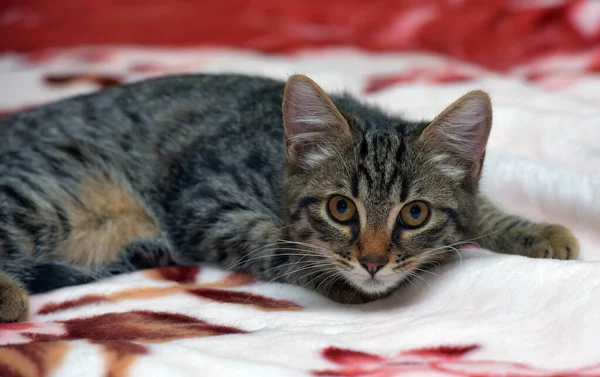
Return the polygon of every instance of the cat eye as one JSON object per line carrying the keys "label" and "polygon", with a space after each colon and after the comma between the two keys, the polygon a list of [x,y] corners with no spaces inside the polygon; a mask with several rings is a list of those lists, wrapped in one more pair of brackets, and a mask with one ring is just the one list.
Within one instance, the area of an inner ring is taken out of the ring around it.
{"label": "cat eye", "polygon": [[346,223],[354,219],[356,215],[356,207],[353,201],[345,196],[337,195],[330,198],[327,206],[330,217],[334,220],[341,223]]}
{"label": "cat eye", "polygon": [[430,213],[429,205],[425,202],[421,201],[414,201],[404,205],[400,212],[399,219],[402,225],[408,228],[416,228],[422,226],[429,219]]}

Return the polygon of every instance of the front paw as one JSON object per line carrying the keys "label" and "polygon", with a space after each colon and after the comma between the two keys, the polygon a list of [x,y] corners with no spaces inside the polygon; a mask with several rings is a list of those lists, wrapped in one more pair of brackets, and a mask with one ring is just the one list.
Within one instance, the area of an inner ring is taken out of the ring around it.
{"label": "front paw", "polygon": [[563,226],[550,224],[536,224],[531,231],[523,234],[521,243],[524,250],[523,254],[535,258],[546,258],[566,260],[569,259],[576,259],[579,253],[579,244],[577,240],[573,235],[570,230]]}
{"label": "front paw", "polygon": [[27,320],[29,309],[29,299],[27,293],[13,280],[7,275],[1,272],[0,273],[0,323],[4,323],[19,322]]}

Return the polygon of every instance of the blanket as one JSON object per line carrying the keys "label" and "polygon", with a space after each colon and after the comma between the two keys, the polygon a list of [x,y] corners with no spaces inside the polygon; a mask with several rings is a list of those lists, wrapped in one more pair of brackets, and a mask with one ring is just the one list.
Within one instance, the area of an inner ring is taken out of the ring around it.
{"label": "blanket", "polygon": [[600,376],[599,332],[597,324],[600,319],[600,216],[600,118],[597,76],[585,69],[593,53],[548,58],[517,67],[506,75],[432,54],[370,54],[347,49],[287,56],[268,56],[226,49],[196,49],[174,50],[122,48],[83,49],[68,50],[41,61],[31,62],[21,55],[4,55],[0,60],[0,109],[7,112],[125,82],[158,75],[191,72],[238,72],[284,78],[293,73],[306,73],[330,92],[345,90],[411,119],[430,118],[469,89],[482,88],[492,95],[495,119],[483,173],[483,190],[504,209],[538,220],[558,222],[571,228],[582,244],[579,261],[536,260],[478,249],[460,250],[461,258],[421,276],[387,299],[356,306],[339,305],[300,287],[257,281],[251,276],[224,271],[208,265],[149,270],[33,296],[30,322],[0,325],[0,377],[97,376],[380,376]]}
{"label": "blanket", "polygon": [[[147,270],[31,297],[31,321],[0,325],[0,377],[284,376],[504,376],[527,377],[600,376],[600,263],[600,57],[600,3],[580,0],[468,0],[388,1],[312,0],[283,5],[278,0],[260,0],[247,6],[236,0],[202,2],[202,13],[193,2],[178,0],[120,1],[58,2],[8,0],[0,10],[0,115],[56,100],[154,76],[198,72],[232,72],[263,75],[283,79],[294,73],[307,74],[329,92],[346,91],[409,119],[430,119],[469,89],[484,89],[492,96],[494,123],[483,171],[482,190],[503,209],[535,220],[561,223],[571,228],[580,241],[581,255],[575,261],[537,260],[474,248],[460,250],[456,261],[421,275],[387,299],[352,307],[334,303],[301,287],[256,281],[254,277],[205,265]],[[139,47],[88,47],[92,45],[122,45],[132,43]],[[285,53],[265,55],[255,51]],[[81,15],[92,12],[83,23]]]}

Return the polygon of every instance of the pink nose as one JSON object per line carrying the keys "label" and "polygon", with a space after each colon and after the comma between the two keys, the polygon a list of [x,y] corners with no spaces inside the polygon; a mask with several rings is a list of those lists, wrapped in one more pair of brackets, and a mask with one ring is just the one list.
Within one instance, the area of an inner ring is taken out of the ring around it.
{"label": "pink nose", "polygon": [[361,256],[358,260],[362,267],[373,277],[375,276],[377,272],[381,270],[387,263],[388,259],[384,256],[374,255],[368,255],[364,256]]}

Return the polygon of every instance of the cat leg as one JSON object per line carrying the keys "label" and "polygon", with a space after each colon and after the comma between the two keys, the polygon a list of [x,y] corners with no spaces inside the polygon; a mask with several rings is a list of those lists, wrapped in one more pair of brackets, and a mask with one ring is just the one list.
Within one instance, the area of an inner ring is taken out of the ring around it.
{"label": "cat leg", "polygon": [[521,217],[504,213],[499,209],[488,199],[480,195],[477,200],[477,237],[482,237],[474,241],[482,247],[496,252],[521,255],[534,258],[575,259],[579,252],[579,245],[577,240],[566,227],[554,224],[532,222]]}
{"label": "cat leg", "polygon": [[62,221],[62,217],[54,208],[52,204],[42,198],[39,192],[26,185],[19,177],[12,177],[5,175],[0,183],[0,323],[26,320],[28,313],[28,284],[32,279],[32,274],[37,266],[50,261],[50,251],[56,247],[60,241],[64,230],[69,225]]}
{"label": "cat leg", "polygon": [[33,260],[20,259],[21,268],[10,268],[13,272],[0,271],[0,323],[24,321],[28,318],[29,310],[29,294],[43,293],[52,290],[68,286],[84,284],[95,280],[95,275],[88,269],[77,267],[64,262],[40,262]]}
{"label": "cat leg", "polygon": [[70,286],[86,284],[103,278],[150,268],[163,267],[171,265],[170,254],[170,247],[165,239],[160,238],[134,240],[123,248],[116,260],[107,262],[92,268],[72,265],[66,262],[56,261],[40,263],[30,268],[24,287],[31,294],[41,293]]}
{"label": "cat leg", "polygon": [[114,275],[132,272],[140,270],[170,266],[174,265],[172,258],[172,249],[168,241],[164,238],[160,238],[138,239],[133,241],[126,245],[123,250],[118,254],[118,259],[98,268],[102,275]]}
{"label": "cat leg", "polygon": [[25,290],[31,294],[45,293],[46,292],[70,286],[86,284],[96,280],[100,276],[90,269],[72,265],[66,262],[57,261],[39,263],[31,267],[28,277],[24,283]]}
{"label": "cat leg", "polygon": [[29,312],[29,298],[27,293],[19,282],[5,272],[0,271],[0,323],[18,322],[27,320]]}
{"label": "cat leg", "polygon": [[0,323],[17,322],[27,320],[29,312],[29,299],[28,294],[42,293],[69,286],[85,284],[113,275],[144,269],[165,266],[170,264],[170,247],[165,239],[144,239],[131,242],[120,254],[118,260],[99,266],[94,269],[72,265],[59,261],[38,262],[22,260],[23,268],[20,273],[16,273],[12,276],[0,270]]}
{"label": "cat leg", "polygon": [[[28,176],[7,175],[0,182],[0,272],[2,276],[0,283],[0,323],[25,319],[28,305],[26,293],[38,293],[69,286],[87,283],[113,274],[134,270],[140,259],[125,263],[122,258],[128,259],[129,252],[139,255],[144,249],[137,240],[142,235],[152,233],[147,231],[137,231],[136,225],[144,221],[135,221],[141,217],[130,215],[132,226],[122,220],[130,213],[137,214],[133,209],[106,216],[101,210],[106,207],[72,198],[65,192],[57,188],[53,180],[34,181]],[[151,257],[143,262],[146,266],[152,265]],[[113,195],[106,200],[117,201],[118,197]],[[72,203],[76,203],[75,210],[69,211]],[[15,308],[24,308],[16,315]],[[128,237],[131,241],[126,243]]]}

